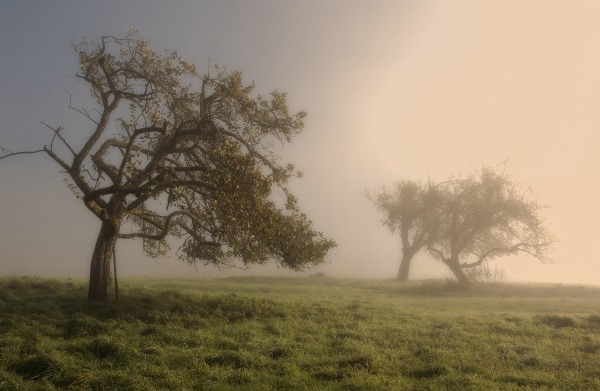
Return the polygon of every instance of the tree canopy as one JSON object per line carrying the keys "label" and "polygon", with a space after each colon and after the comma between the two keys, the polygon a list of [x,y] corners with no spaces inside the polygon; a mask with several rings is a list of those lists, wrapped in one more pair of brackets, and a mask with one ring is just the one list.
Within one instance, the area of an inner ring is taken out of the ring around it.
{"label": "tree canopy", "polygon": [[554,240],[545,227],[542,212],[545,208],[531,191],[525,188],[503,171],[484,166],[479,172],[467,177],[456,177],[437,184],[430,180],[426,186],[417,182],[405,180],[397,183],[392,190],[383,188],[372,200],[385,216],[384,223],[394,232],[399,231],[402,245],[402,259],[399,275],[399,279],[407,279],[411,259],[421,248],[426,248],[430,254],[448,266],[462,286],[471,283],[464,270],[478,267],[497,257],[520,254],[532,256],[544,262],[550,262],[549,256]]}
{"label": "tree canopy", "polygon": [[237,264],[263,263],[273,260],[282,266],[298,270],[321,263],[335,243],[312,228],[312,223],[298,208],[296,199],[286,186],[290,178],[301,175],[292,164],[281,164],[276,145],[290,142],[303,129],[305,112],[290,114],[285,93],[274,90],[268,98],[254,94],[254,83],[244,84],[242,72],[216,67],[201,76],[193,65],[173,51],[156,52],[132,32],[123,38],[103,37],[97,42],[87,40],[73,45],[81,66],[76,77],[88,84],[97,105],[93,107],[71,107],[87,119],[91,128],[77,130],[86,137],[80,148],[72,144],[61,127],[48,126],[53,132],[52,142],[38,150],[4,154],[3,158],[24,153],[46,153],[68,176],[71,188],[102,224],[92,259],[89,300],[108,300],[111,262],[118,238],[142,238],[144,253],[155,257],[169,250],[168,236],[180,238],[177,256],[191,264],[199,262],[225,267]]}
{"label": "tree canopy", "polygon": [[440,198],[442,194],[438,186],[432,180],[425,184],[415,181],[403,180],[396,183],[390,188],[383,187],[373,195],[367,194],[367,196],[384,216],[383,223],[393,232],[399,233],[402,247],[402,256],[397,279],[402,280],[408,280],[411,262],[416,253],[433,240],[438,228]]}
{"label": "tree canopy", "polygon": [[550,262],[549,254],[555,240],[545,227],[542,212],[545,207],[529,189],[524,188],[506,173],[485,166],[478,173],[465,178],[456,178],[447,182],[441,207],[439,233],[435,241],[431,242],[428,249],[435,257],[445,263],[455,275],[461,284],[468,285],[469,280],[462,270],[479,266],[486,261],[502,256],[521,254],[533,256],[543,262]]}

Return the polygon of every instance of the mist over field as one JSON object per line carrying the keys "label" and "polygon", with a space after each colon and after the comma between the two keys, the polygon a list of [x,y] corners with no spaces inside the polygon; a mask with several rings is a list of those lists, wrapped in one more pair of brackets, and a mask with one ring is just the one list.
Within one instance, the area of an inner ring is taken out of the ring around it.
{"label": "mist over field", "polygon": [[[136,0],[93,4],[7,1],[0,4],[0,32],[3,36],[0,81],[0,145],[13,151],[37,149],[50,142],[51,134],[41,122],[62,128],[75,144],[82,143],[90,125],[69,107],[69,99],[83,107],[92,103],[87,86],[76,79],[77,59],[70,42],[107,35],[121,36],[129,26],[134,26],[153,48],[174,50],[196,65],[201,74],[217,63],[243,72],[247,81],[256,81],[256,92],[265,95],[274,89],[287,93],[290,111],[307,111],[305,131],[279,151],[283,162],[294,163],[305,175],[289,185],[316,229],[338,243],[321,266],[303,273],[267,265],[244,270],[185,265],[172,253],[155,261],[142,255],[140,240],[121,241],[116,245],[121,276],[197,277],[263,275],[308,275],[320,272],[336,277],[392,279],[396,276],[401,254],[400,239],[382,224],[382,217],[363,193],[403,179],[443,181],[454,175],[469,175],[483,163],[496,165],[508,160],[507,171],[550,206],[544,213],[546,226],[557,237],[552,265],[522,256],[498,259],[508,281],[522,281],[600,284],[600,255],[597,249],[600,189],[597,180],[600,165],[597,105],[600,97],[599,4],[591,2],[505,1],[468,2],[420,1],[273,1],[165,2]],[[86,276],[100,224],[63,183],[64,174],[44,155],[32,155],[0,160],[0,275]],[[447,268],[423,251],[414,259],[410,279],[452,277]]]}

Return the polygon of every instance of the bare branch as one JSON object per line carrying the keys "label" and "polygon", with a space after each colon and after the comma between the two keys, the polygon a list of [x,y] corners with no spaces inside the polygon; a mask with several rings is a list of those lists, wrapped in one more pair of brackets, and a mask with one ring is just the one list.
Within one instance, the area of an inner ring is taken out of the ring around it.
{"label": "bare branch", "polygon": [[68,173],[71,174],[71,168],[60,158],[51,150],[44,146],[43,151],[45,152],[56,162]]}
{"label": "bare branch", "polygon": [[[66,140],[60,133],[64,128],[60,127],[56,128],[54,128],[43,122],[41,122],[42,124],[54,132],[54,137],[53,135],[52,141],[53,142],[55,137],[58,137],[75,157],[76,153],[74,150]],[[51,144],[50,150],[52,150],[52,142]]]}
{"label": "bare branch", "polygon": [[[5,154],[7,155],[0,156],[0,160],[3,159],[14,156],[19,155],[27,155],[34,154],[42,152],[46,152],[46,150],[44,147],[43,149],[31,151],[9,152],[11,153]],[[3,149],[5,151],[9,151],[4,149]]]}
{"label": "bare branch", "polygon": [[480,265],[491,255],[495,253],[501,253],[506,254],[513,253],[513,254],[521,251],[525,251],[525,249],[528,245],[525,243],[521,242],[509,247],[504,247],[492,248],[486,251],[480,255],[478,260],[474,262],[470,263],[464,263],[460,264],[460,268],[470,268],[475,267]]}
{"label": "bare branch", "polygon": [[[72,95],[70,92],[66,91],[69,95],[69,109],[71,109],[81,114],[92,122],[97,125],[99,125],[99,122],[92,118],[88,112],[86,111],[88,110],[76,108],[72,106]],[[100,113],[96,110],[96,112]],[[74,151],[73,154],[75,155]]]}

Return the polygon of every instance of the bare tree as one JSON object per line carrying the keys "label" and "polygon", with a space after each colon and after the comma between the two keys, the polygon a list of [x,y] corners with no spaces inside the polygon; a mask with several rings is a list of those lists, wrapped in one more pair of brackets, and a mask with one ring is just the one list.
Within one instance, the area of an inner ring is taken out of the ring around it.
{"label": "bare tree", "polygon": [[367,194],[367,196],[385,216],[383,223],[393,232],[399,232],[402,248],[402,256],[397,279],[404,281],[408,280],[411,263],[414,256],[435,237],[438,227],[440,210],[441,196],[440,187],[431,181],[426,184],[408,180],[403,180],[394,184],[392,188],[383,187],[373,195]]}
{"label": "bare tree", "polygon": [[471,282],[463,270],[479,266],[489,260],[502,256],[521,254],[530,255],[544,262],[550,262],[548,255],[554,240],[545,228],[541,214],[544,207],[529,190],[523,188],[505,173],[484,166],[478,174],[465,178],[456,178],[449,181],[444,185],[442,212],[440,216],[438,236],[429,244],[428,251],[449,267],[461,285],[468,286]]}
{"label": "bare tree", "polygon": [[[79,58],[80,70],[77,77],[88,84],[98,106],[89,108],[71,107],[85,117],[91,125],[86,141],[79,147],[71,144],[61,128],[47,125],[53,134],[51,142],[38,150],[8,153],[1,157],[44,152],[69,176],[71,188],[102,224],[92,256],[88,297],[92,302],[109,300],[111,265],[117,240],[121,238],[142,238],[144,253],[155,257],[169,250],[168,235],[181,238],[178,256],[191,264],[198,262],[226,267],[236,264],[264,263],[270,260],[296,270],[321,263],[335,243],[313,230],[311,222],[298,209],[295,198],[286,187],[287,179],[298,174],[292,165],[281,165],[273,145],[287,143],[302,130],[305,113],[289,114],[285,93],[274,91],[268,99],[253,95],[254,84],[244,85],[241,72],[229,72],[219,67],[211,74],[200,76],[193,65],[174,52],[158,54],[132,32],[124,38],[104,37],[98,42],[85,41],[72,45]],[[61,143],[67,156],[60,156],[56,143]],[[278,194],[284,200],[280,206],[276,203]]]}

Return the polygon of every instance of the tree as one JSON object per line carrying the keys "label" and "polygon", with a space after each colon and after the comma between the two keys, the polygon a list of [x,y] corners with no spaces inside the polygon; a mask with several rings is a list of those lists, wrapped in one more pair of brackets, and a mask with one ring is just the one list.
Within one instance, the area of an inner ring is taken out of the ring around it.
{"label": "tree", "polygon": [[544,262],[549,262],[548,254],[554,242],[553,238],[544,227],[541,212],[544,208],[536,199],[529,190],[523,188],[506,174],[485,166],[478,174],[465,178],[456,178],[449,181],[444,185],[438,235],[429,245],[428,251],[448,266],[463,287],[471,284],[464,270],[482,265],[486,261],[502,256],[521,254],[530,255]]}
{"label": "tree", "polygon": [[[157,53],[131,31],[124,38],[102,37],[100,42],[83,41],[72,45],[79,58],[80,70],[77,77],[88,84],[98,107],[88,108],[71,107],[90,121],[91,128],[81,146],[77,147],[64,135],[63,128],[45,125],[54,132],[50,144],[38,150],[4,154],[1,158],[22,154],[45,153],[67,173],[73,191],[102,223],[92,256],[88,297],[91,302],[109,300],[111,265],[117,239],[142,238],[144,253],[155,257],[169,250],[168,236],[179,238],[178,256],[191,264],[199,263],[229,266],[235,263],[260,264],[273,260],[282,266],[298,270],[321,263],[335,243],[314,230],[306,215],[300,212],[294,196],[285,185],[292,176],[300,176],[291,164],[283,166],[272,145],[289,142],[302,130],[305,113],[289,114],[285,93],[274,91],[269,99],[253,95],[254,84],[244,85],[241,72],[227,72],[224,68],[216,67],[215,74],[199,75],[194,66],[174,52]],[[60,156],[58,142],[68,157]]]}
{"label": "tree", "polygon": [[373,196],[367,194],[368,198],[374,203],[379,211],[385,215],[383,222],[393,232],[399,232],[402,246],[402,256],[397,279],[403,281],[408,280],[411,262],[416,253],[433,240],[437,232],[439,213],[439,207],[441,194],[439,186],[430,181],[426,184],[408,180],[399,181],[390,189],[383,187]]}

